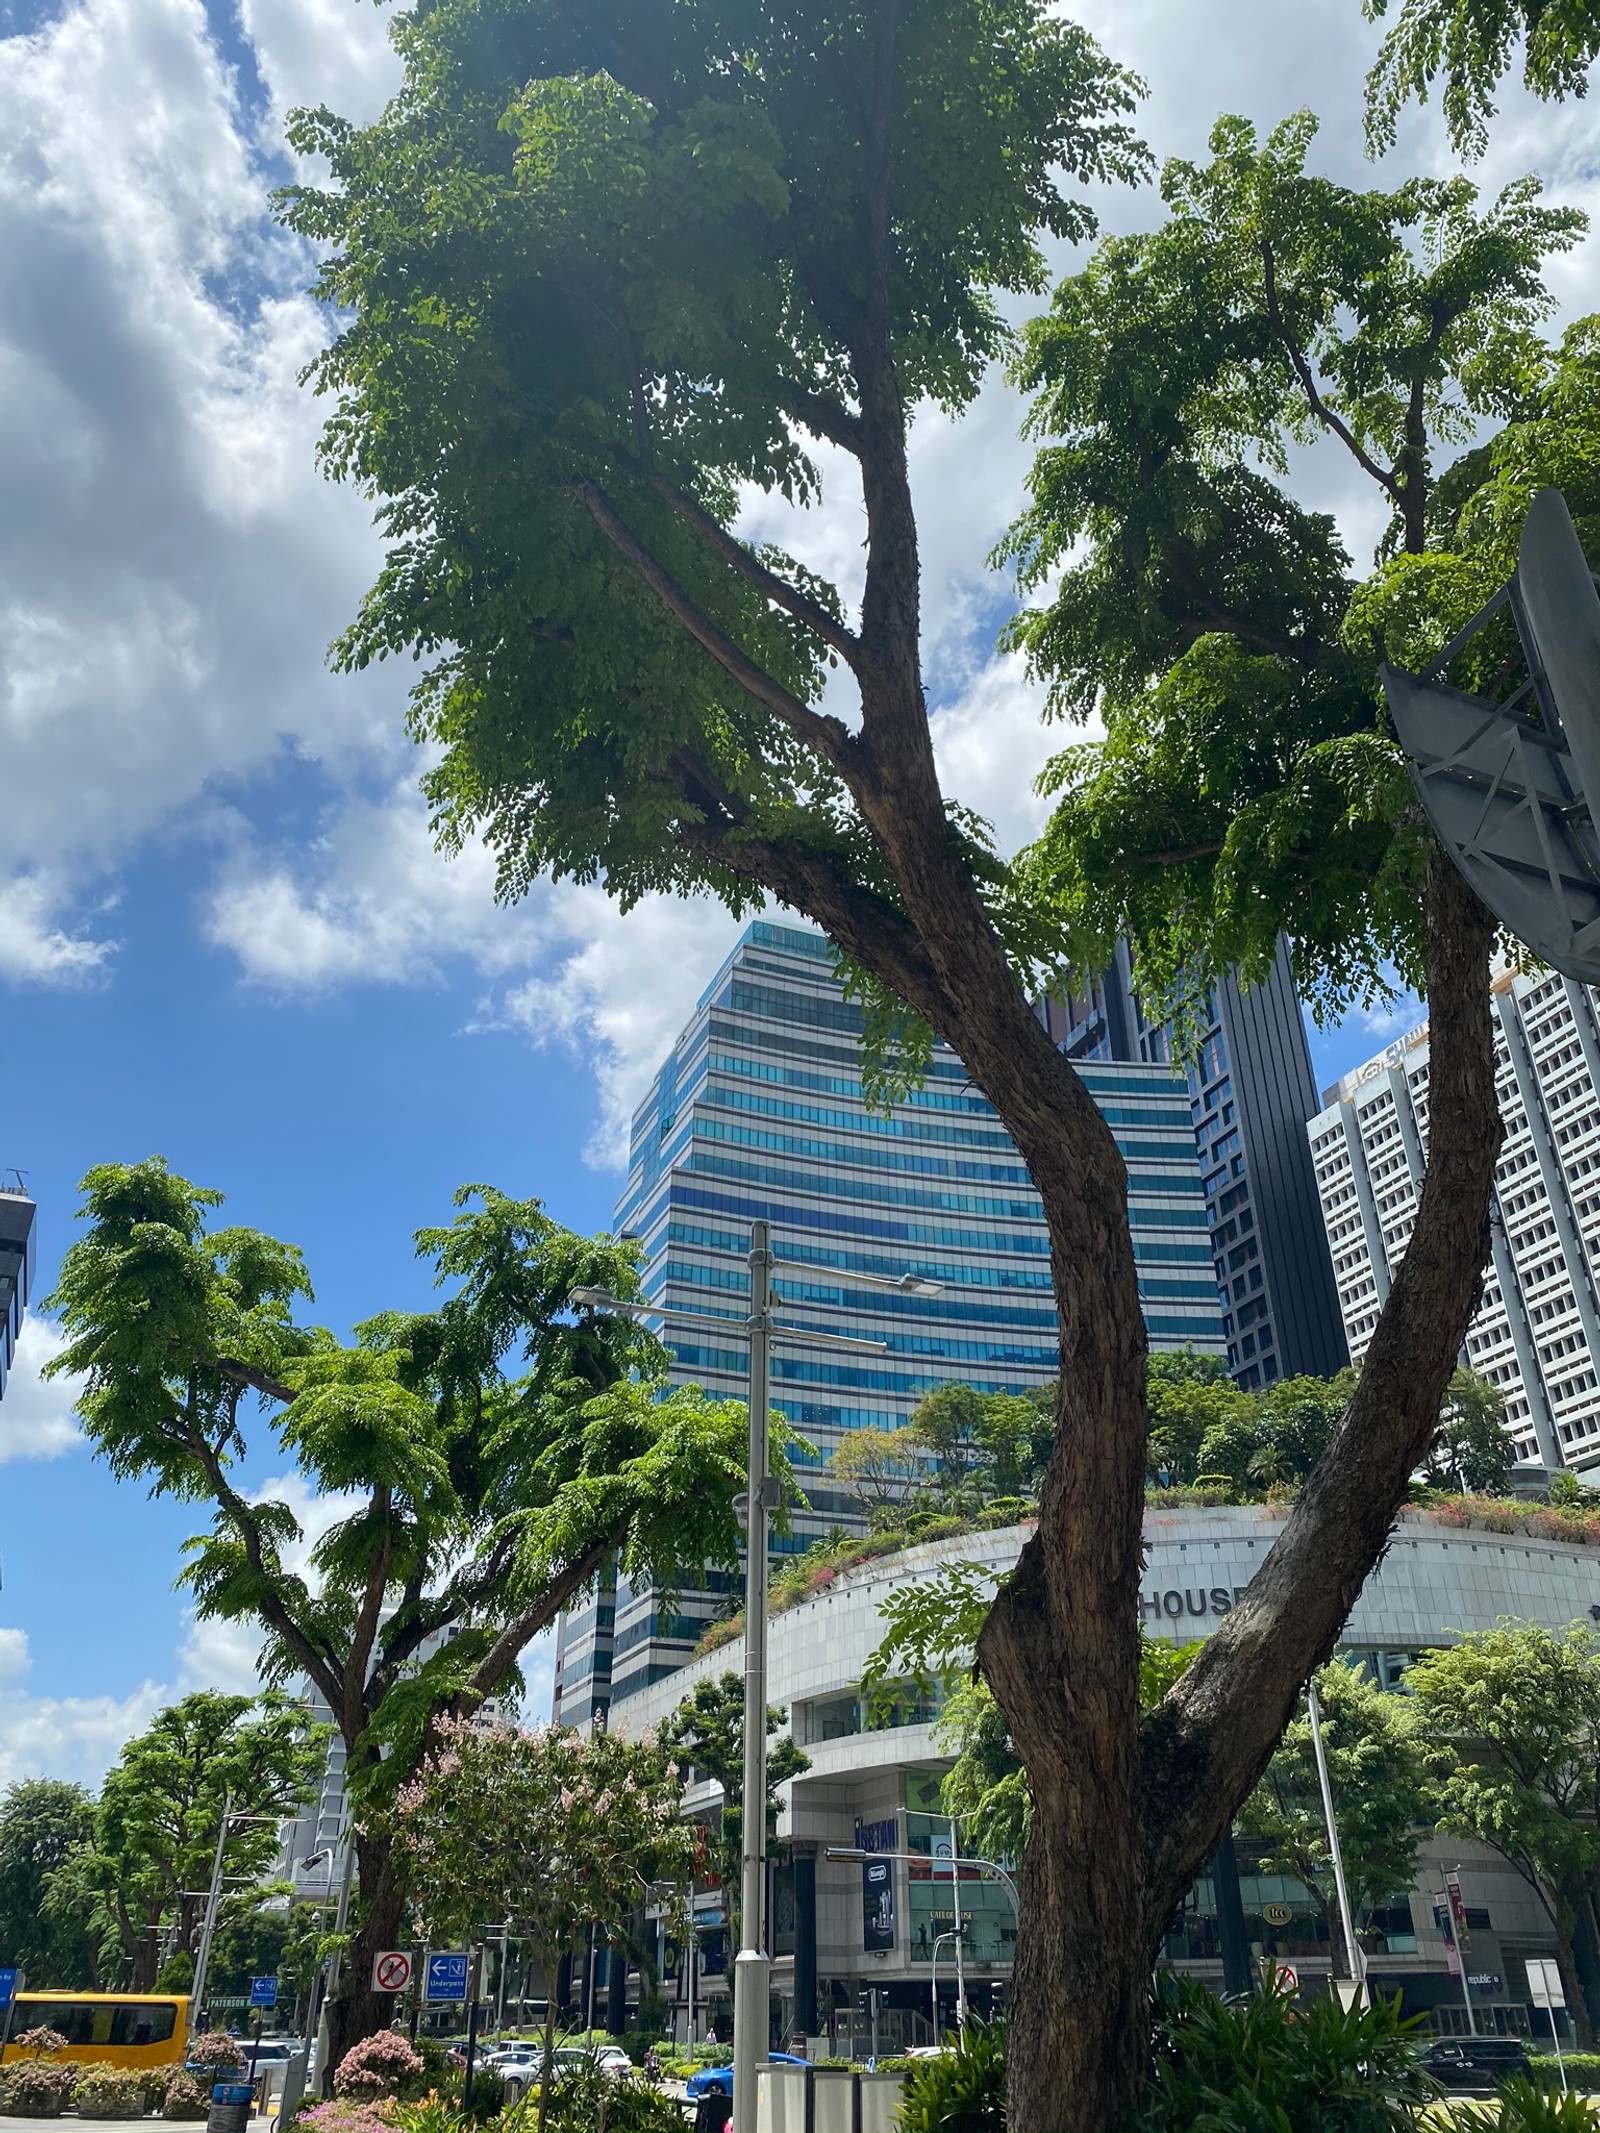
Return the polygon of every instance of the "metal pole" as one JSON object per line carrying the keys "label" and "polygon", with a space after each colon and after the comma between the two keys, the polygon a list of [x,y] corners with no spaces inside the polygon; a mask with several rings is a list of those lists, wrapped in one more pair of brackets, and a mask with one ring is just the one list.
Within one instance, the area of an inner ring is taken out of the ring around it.
{"label": "metal pole", "polygon": [[221,1888],[225,1846],[231,1814],[232,1790],[226,1794],[214,1857],[213,1871],[208,1893],[200,1946],[193,1981],[191,2003],[191,2035],[193,2031],[193,2024],[204,2010],[204,1997]]}
{"label": "metal pole", "polygon": [[1367,1973],[1365,1955],[1358,1942],[1344,1874],[1341,1850],[1322,1737],[1319,1699],[1314,1678],[1306,1684],[1313,1745],[1339,1908],[1351,1979],[1364,1987]]}
{"label": "metal pole", "polygon": [[1465,2011],[1467,2016],[1469,2036],[1478,2034],[1468,1975],[1469,1967],[1469,1949],[1462,1944],[1466,1924],[1464,1898],[1458,1925],[1452,1891],[1456,1896],[1460,1894],[1458,1866],[1444,1874],[1445,1887],[1444,1898],[1448,1915],[1451,1919],[1452,1935],[1459,1961]]}
{"label": "metal pole", "polygon": [[320,2018],[314,2029],[318,2045],[318,2084],[324,2096],[331,2094],[331,2025],[328,2020],[328,2010],[336,1998],[341,1980],[342,1960],[342,1941],[346,1928],[356,1851],[353,1827],[346,1832],[342,1874],[334,1924],[335,1949],[328,1963],[326,1981],[320,2005]]}
{"label": "metal pole", "polygon": [[958,2031],[964,2031],[967,2015],[967,2004],[964,1971],[963,1944],[963,1926],[959,1891],[958,1836],[956,1817],[951,1816],[950,1827],[955,1957],[957,1992],[956,2006]]}
{"label": "metal pole", "polygon": [[765,1951],[764,1906],[766,1877],[768,1532],[770,1505],[768,1473],[772,1255],[768,1222],[752,1222],[749,1261],[748,1513],[747,1526],[740,1951],[735,1963],[733,2133],[756,2133],[757,2067],[766,2060],[769,2013],[769,1961]]}
{"label": "metal pole", "polygon": [[469,1972],[469,1995],[468,2024],[461,2110],[464,2120],[470,2116],[472,2087],[474,2076],[478,2036],[482,1957],[483,1949],[481,1943],[473,1947]]}
{"label": "metal pole", "polygon": [[1558,2067],[1563,2095],[1569,2094],[1569,2085],[1553,2003],[1549,1993],[1548,1972],[1541,1961],[1540,1973],[1540,1990],[1539,1997],[1547,2015],[1558,2063]]}

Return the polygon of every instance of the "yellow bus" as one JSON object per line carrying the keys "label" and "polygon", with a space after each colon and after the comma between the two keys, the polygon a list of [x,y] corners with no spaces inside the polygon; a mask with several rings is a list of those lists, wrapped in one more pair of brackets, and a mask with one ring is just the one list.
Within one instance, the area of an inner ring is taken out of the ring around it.
{"label": "yellow bus", "polygon": [[10,2038],[37,2027],[48,2027],[67,2037],[66,2057],[79,2061],[138,2069],[180,2063],[187,2057],[189,2002],[187,1996],[73,1992],[27,1991],[17,1997],[12,2012]]}

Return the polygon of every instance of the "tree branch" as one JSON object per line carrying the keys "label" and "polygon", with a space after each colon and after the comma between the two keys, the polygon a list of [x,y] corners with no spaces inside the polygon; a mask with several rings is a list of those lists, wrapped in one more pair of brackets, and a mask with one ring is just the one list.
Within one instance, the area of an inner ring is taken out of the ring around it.
{"label": "tree branch", "polygon": [[858,458],[863,450],[860,418],[834,399],[795,383],[779,380],[775,391],[780,407],[812,433],[834,443]]}
{"label": "tree branch", "polygon": [[219,1358],[214,1366],[221,1375],[238,1385],[254,1389],[268,1397],[286,1404],[291,1403],[297,1396],[294,1390],[264,1370],[229,1358]]}
{"label": "tree branch", "polygon": [[631,471],[697,533],[712,549],[765,598],[794,616],[838,653],[854,669],[860,656],[860,643],[856,636],[817,602],[787,582],[762,562],[711,514],[651,465],[640,463]]}
{"label": "tree branch", "polygon": [[1393,471],[1387,471],[1366,452],[1348,426],[1323,399],[1308,361],[1289,332],[1279,306],[1273,252],[1269,241],[1263,239],[1260,247],[1264,271],[1265,300],[1269,321],[1282,343],[1315,417],[1343,442],[1362,467],[1398,504],[1401,500],[1401,484]]}
{"label": "tree branch", "polygon": [[[342,1670],[329,1656],[320,1651],[302,1627],[294,1621],[280,1595],[273,1588],[263,1552],[260,1531],[251,1508],[232,1488],[217,1452],[199,1430],[187,1431],[187,1445],[204,1469],[217,1507],[237,1530],[247,1561],[261,1583],[257,1606],[264,1621],[292,1651],[335,1713],[342,1713],[344,1697]],[[347,1736],[347,1746],[353,1744],[353,1736]]]}
{"label": "tree branch", "polygon": [[469,1692],[477,1701],[495,1693],[532,1637],[548,1626],[566,1604],[598,1571],[623,1538],[619,1529],[592,1543],[567,1569],[548,1582],[538,1599],[502,1632],[475,1671]]}
{"label": "tree branch", "polygon": [[579,483],[574,492],[599,529],[707,653],[752,696],[849,781],[858,775],[855,741],[839,719],[818,714],[752,660],[700,608],[623,521],[610,500],[594,482]]}
{"label": "tree branch", "polygon": [[1209,634],[1212,630],[1233,636],[1237,641],[1302,667],[1314,663],[1315,649],[1303,640],[1298,641],[1256,623],[1214,595],[1174,541],[1162,545],[1162,557],[1176,586],[1193,602],[1210,628],[1196,629],[1196,634]]}

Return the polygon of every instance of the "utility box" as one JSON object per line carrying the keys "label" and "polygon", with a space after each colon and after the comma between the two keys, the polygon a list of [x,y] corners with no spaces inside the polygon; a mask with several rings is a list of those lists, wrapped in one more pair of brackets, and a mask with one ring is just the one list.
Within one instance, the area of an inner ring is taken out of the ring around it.
{"label": "utility box", "polygon": [[218,2082],[213,2086],[211,2106],[207,2121],[207,2133],[247,2133],[255,2094],[253,2083],[245,2082]]}

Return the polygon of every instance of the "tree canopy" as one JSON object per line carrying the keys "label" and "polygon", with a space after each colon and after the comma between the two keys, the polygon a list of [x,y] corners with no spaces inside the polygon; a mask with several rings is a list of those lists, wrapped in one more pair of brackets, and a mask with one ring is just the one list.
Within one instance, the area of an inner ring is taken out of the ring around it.
{"label": "tree canopy", "polygon": [[[723,1801],[711,1849],[715,1868],[723,1886],[731,1947],[738,1934],[744,1818],[743,1766],[744,1686],[741,1677],[729,1670],[715,1680],[701,1680],[661,1727],[658,1736],[663,1747],[720,1785]],[[810,1768],[810,1760],[785,1730],[789,1714],[778,1706],[769,1706],[767,1716],[768,1749],[766,1818],[769,1847],[777,1832],[777,1787]]]}
{"label": "tree canopy", "polygon": [[[334,1714],[360,1826],[360,1929],[346,2012],[351,2023],[377,2025],[387,2014],[367,1993],[366,1937],[390,1946],[400,1899],[382,1809],[423,1752],[437,1716],[515,1690],[524,1646],[611,1558],[669,1581],[738,1559],[732,1500],[744,1473],[743,1410],[686,1388],[662,1398],[665,1351],[630,1319],[569,1310],[571,1291],[582,1284],[635,1296],[637,1248],[566,1232],[535,1201],[464,1187],[451,1225],[420,1230],[416,1243],[446,1293],[436,1311],[377,1314],[347,1344],[294,1318],[311,1285],[300,1252],[253,1229],[205,1226],[222,1197],[151,1161],[97,1168],[85,1181],[84,1234],[66,1253],[54,1300],[68,1341],[55,1367],[87,1378],[78,1408],[89,1437],[115,1473],[211,1511],[182,1575],[201,1615],[260,1627],[267,1678],[306,1676]],[[250,1489],[241,1469],[267,1449],[320,1496],[351,1497],[349,1508],[296,1562],[305,1536],[286,1502]]]}
{"label": "tree canopy", "polygon": [[[1207,162],[1169,161],[1161,178],[1169,218],[1153,232],[1108,240],[1028,329],[1017,375],[1034,394],[1032,500],[1005,545],[1025,588],[1051,587],[1049,601],[1021,613],[1009,634],[1049,683],[1056,716],[1102,715],[1107,738],[1065,750],[1046,773],[1058,807],[1034,857],[1034,879],[1099,964],[1125,929],[1149,1011],[1192,1024],[1225,971],[1263,980],[1286,933],[1301,993],[1324,1016],[1425,984],[1422,885],[1429,838],[1383,708],[1377,663],[1422,666],[1510,575],[1521,517],[1537,487],[1558,481],[1591,542],[1600,531],[1593,468],[1595,327],[1578,325],[1553,349],[1538,332],[1551,307],[1541,265],[1581,236],[1582,214],[1541,204],[1536,180],[1517,180],[1484,206],[1467,179],[1414,179],[1392,190],[1355,191],[1307,170],[1317,121],[1301,112],[1261,140],[1243,119],[1219,120]],[[1288,478],[1291,448],[1319,439],[1348,456],[1390,521],[1376,572],[1357,574],[1330,517],[1304,508]]]}
{"label": "tree canopy", "polygon": [[279,1848],[281,1823],[312,1797],[323,1770],[329,1728],[313,1723],[304,1704],[275,1695],[262,1699],[202,1690],[159,1712],[146,1730],[126,1743],[103,1783],[87,1850],[75,1863],[77,1878],[97,1895],[119,1951],[130,1990],[153,1990],[162,1949],[194,1959],[226,1801],[232,1802],[223,1849],[224,1875],[233,1884],[261,1881]]}
{"label": "tree canopy", "polygon": [[[426,1942],[473,1940],[487,1924],[503,1923],[538,1950],[547,1984],[545,2055],[552,2053],[557,2001],[551,1985],[561,1956],[575,1949],[587,1930],[616,1933],[648,1892],[671,1920],[682,1920],[695,1857],[695,1835],[681,1818],[682,1774],[661,1744],[599,1729],[587,1737],[555,1726],[536,1732],[480,1721],[445,1720],[437,1746],[396,1800],[399,1839],[410,1865],[419,1936]],[[537,2123],[542,2133],[551,2081],[541,2083]]]}
{"label": "tree canopy", "polygon": [[1406,1675],[1422,1734],[1432,1742],[1441,1826],[1475,1838],[1500,1852],[1522,1875],[1552,1919],[1567,2001],[1586,2045],[1595,2029],[1599,1980],[1582,1976],[1573,1946],[1580,1910],[1593,1948],[1600,1949],[1595,1906],[1600,1880],[1600,1645],[1587,1626],[1575,1623],[1559,1634],[1532,1623],[1507,1622],[1421,1656]]}
{"label": "tree canopy", "polygon": [[44,1989],[99,1985],[99,1949],[88,1900],[70,1900],[62,1875],[74,1853],[90,1841],[93,1829],[93,1799],[83,1787],[56,1779],[37,1778],[12,1783],[0,1798],[0,1960],[25,1970],[31,1983]]}
{"label": "tree canopy", "polygon": [[[1594,0],[1401,0],[1368,82],[1368,144],[1377,152],[1393,146],[1400,109],[1413,96],[1425,101],[1436,80],[1441,81],[1441,104],[1452,143],[1462,155],[1479,155],[1486,147],[1495,91],[1512,65],[1516,46],[1522,45],[1524,85],[1537,97],[1560,100],[1586,94],[1590,69],[1600,52],[1600,9]],[[1362,0],[1368,19],[1386,19],[1390,0]]]}

